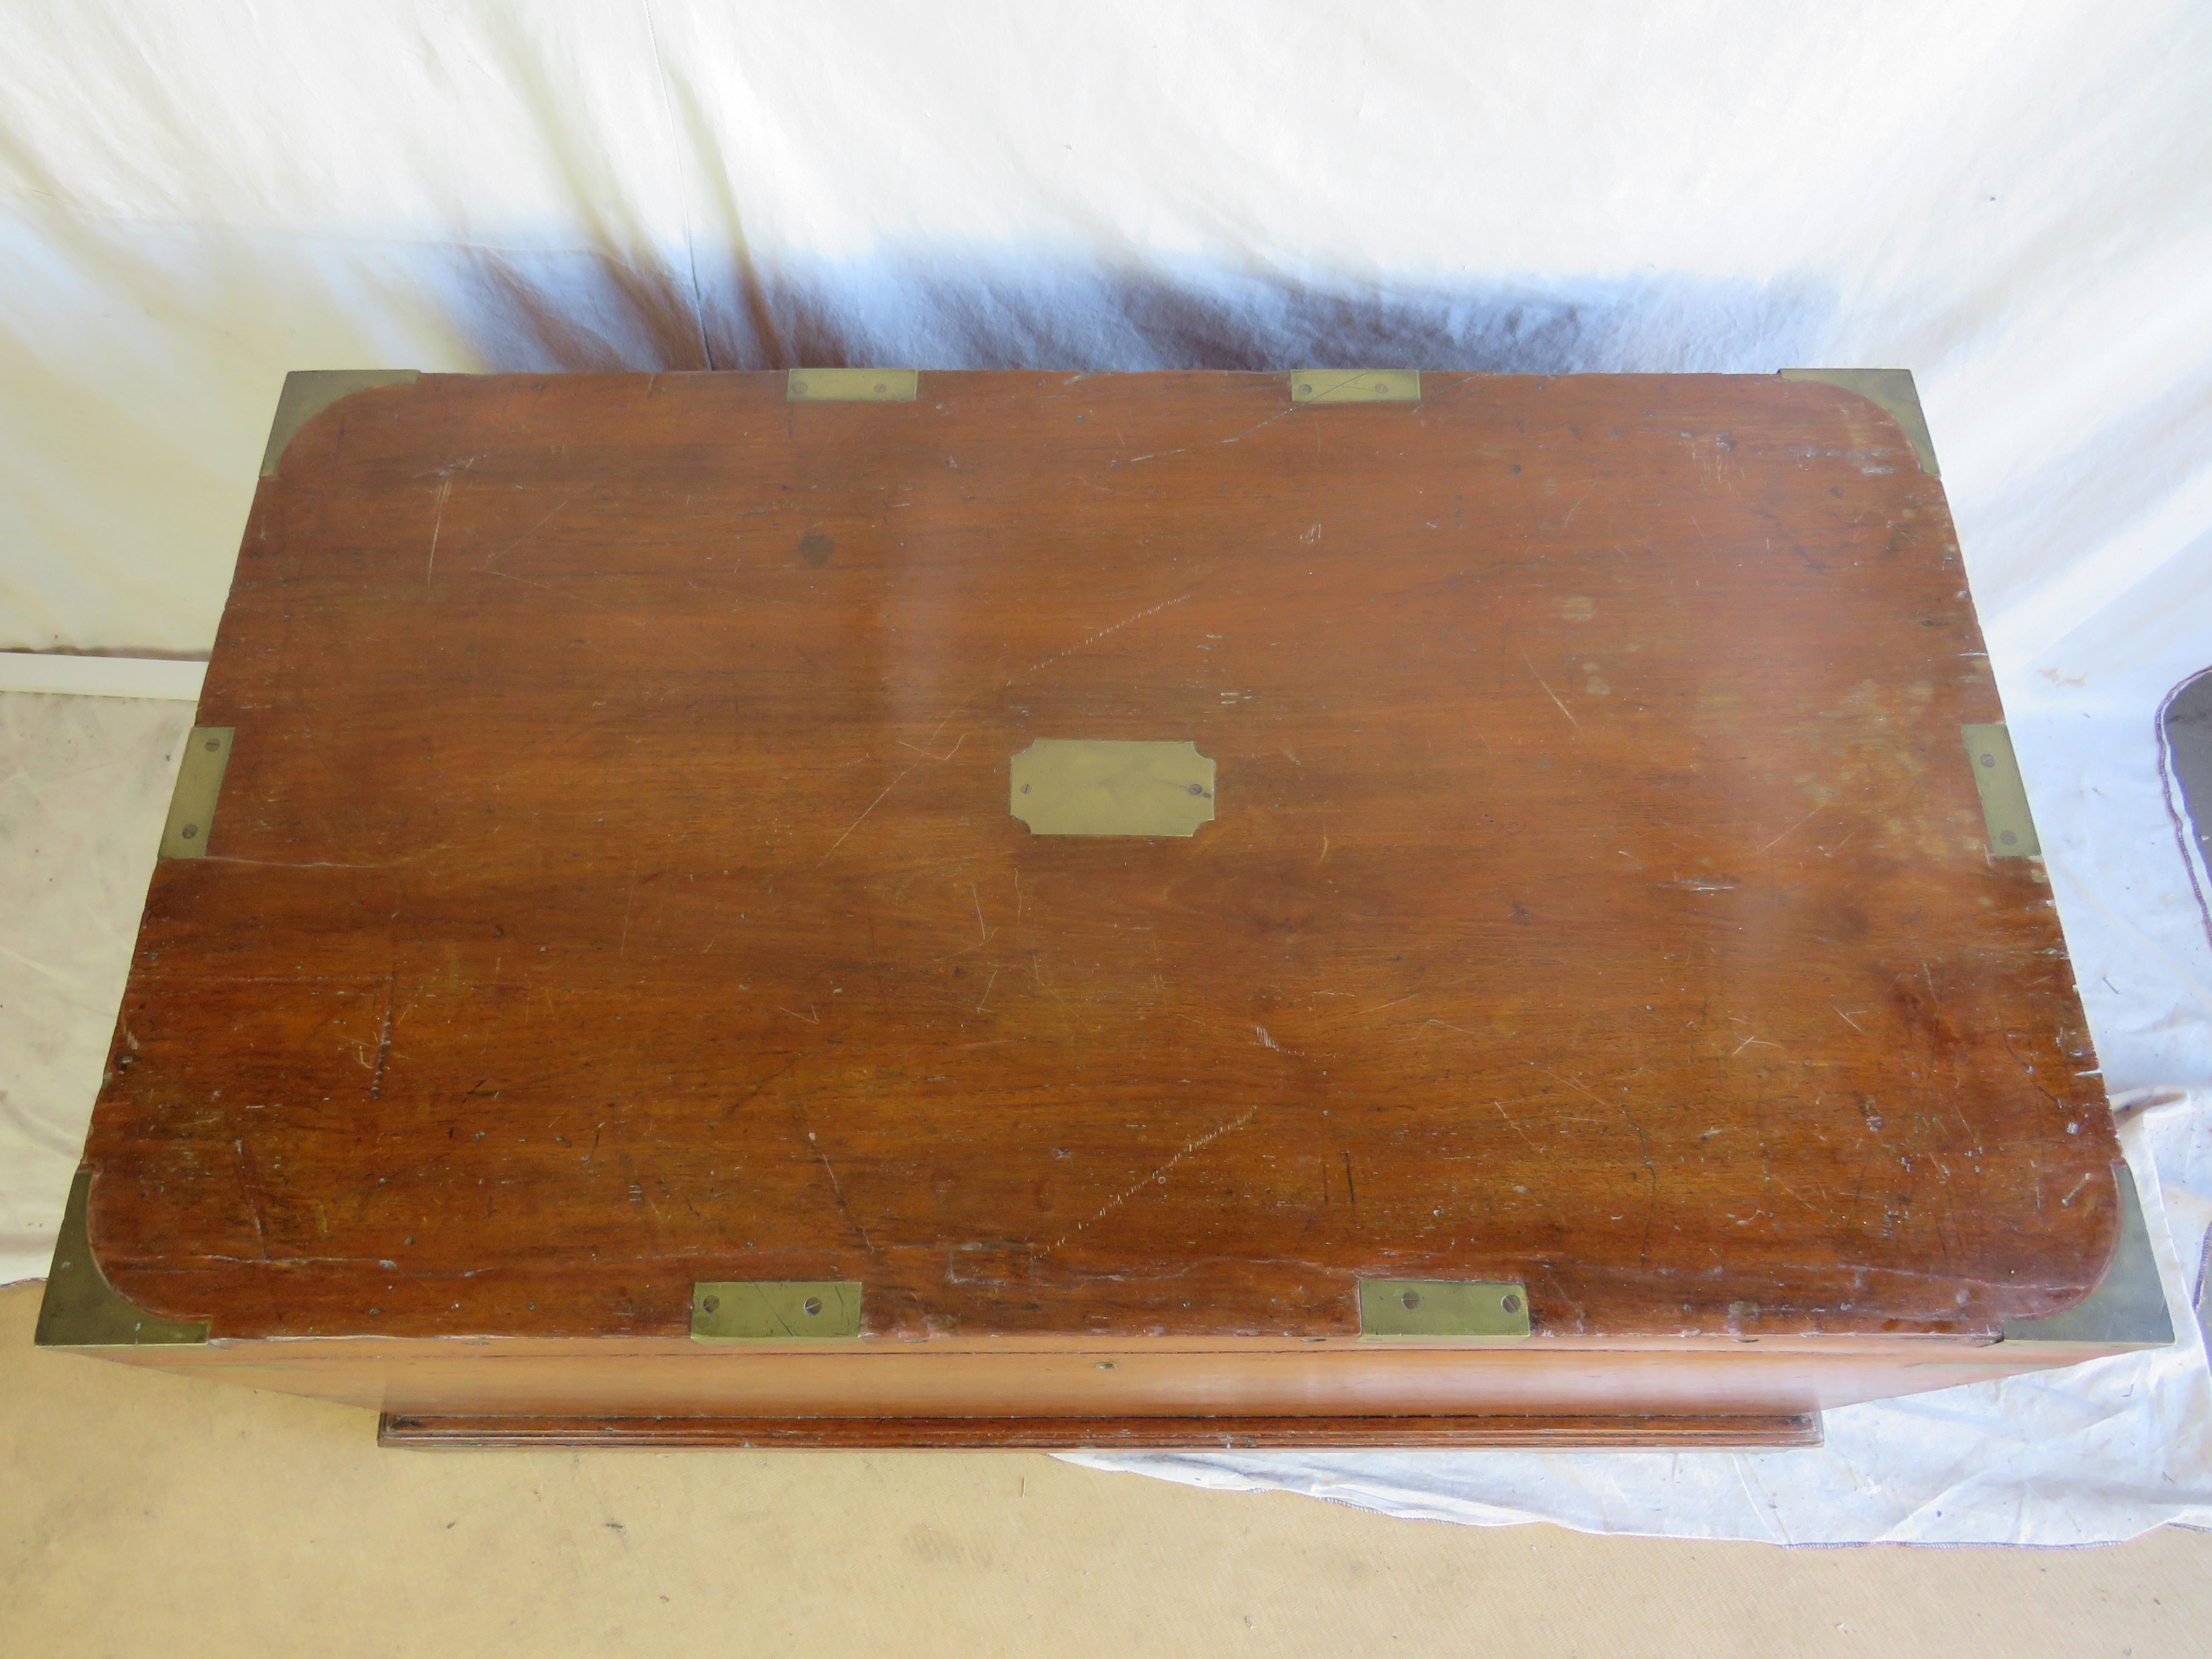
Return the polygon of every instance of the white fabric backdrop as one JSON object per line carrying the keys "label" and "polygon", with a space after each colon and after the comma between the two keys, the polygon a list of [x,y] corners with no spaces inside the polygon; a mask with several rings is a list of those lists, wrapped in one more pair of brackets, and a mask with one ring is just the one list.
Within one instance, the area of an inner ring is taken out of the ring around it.
{"label": "white fabric backdrop", "polygon": [[[1901,364],[1917,371],[2102,1060],[2113,1089],[2212,1081],[2212,951],[2160,786],[2151,717],[2166,690],[2212,657],[2212,9],[2185,0],[1954,3],[1328,6],[1315,3],[750,6],[679,0],[356,0],[348,4],[14,0],[0,12],[0,647],[194,656],[211,640],[278,384],[289,368],[390,366],[432,369],[761,367],[855,361],[939,367],[1285,367],[1315,361],[1553,371]],[[45,1067],[33,1115],[81,1118],[94,1082]],[[2,918],[12,960],[45,961],[56,922]],[[0,1121],[0,1155],[15,1169],[41,1154]]]}

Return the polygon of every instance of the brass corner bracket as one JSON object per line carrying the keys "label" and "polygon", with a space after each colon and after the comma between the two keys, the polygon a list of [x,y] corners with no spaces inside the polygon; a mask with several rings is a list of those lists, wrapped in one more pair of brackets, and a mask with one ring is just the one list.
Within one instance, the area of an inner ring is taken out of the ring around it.
{"label": "brass corner bracket", "polygon": [[173,1322],[149,1315],[116,1291],[100,1267],[89,1245],[87,1213],[93,1171],[80,1169],[73,1178],[36,1325],[34,1341],[40,1347],[97,1347],[204,1345],[210,1337],[207,1322]]}
{"label": "brass corner bracket", "polygon": [[2002,1330],[2002,1342],[2075,1342],[2096,1345],[2100,1348],[2163,1346],[2175,1341],[2175,1329],[2167,1309],[2163,1285],[2133,1175],[2124,1161],[2113,1164],[2120,1213],[2118,1243],[2106,1272],[2087,1297],[2067,1310],[2039,1318],[2005,1322]]}
{"label": "brass corner bracket", "polygon": [[294,437],[313,417],[354,392],[380,386],[414,383],[420,376],[415,369],[354,369],[350,370],[296,370],[287,374],[272,422],[258,475],[264,478],[276,477],[283,453]]}
{"label": "brass corner bracket", "polygon": [[1897,422],[1912,447],[1923,472],[1940,479],[1940,469],[1911,370],[1890,368],[1786,368],[1779,371],[1779,377],[1786,380],[1826,384],[1854,393],[1874,403]]}

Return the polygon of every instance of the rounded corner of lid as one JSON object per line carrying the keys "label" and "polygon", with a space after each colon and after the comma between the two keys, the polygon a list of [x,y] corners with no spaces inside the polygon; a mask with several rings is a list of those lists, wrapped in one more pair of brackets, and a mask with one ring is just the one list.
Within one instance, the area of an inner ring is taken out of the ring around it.
{"label": "rounded corner of lid", "polygon": [[380,386],[411,384],[421,378],[418,369],[292,370],[286,374],[266,442],[258,477],[265,479],[278,476],[283,456],[300,431],[316,417],[356,393]]}

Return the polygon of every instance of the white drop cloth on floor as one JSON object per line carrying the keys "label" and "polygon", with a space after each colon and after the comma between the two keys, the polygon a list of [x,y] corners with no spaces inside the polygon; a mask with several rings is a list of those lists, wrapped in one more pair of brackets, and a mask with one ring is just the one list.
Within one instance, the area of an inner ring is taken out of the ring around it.
{"label": "white drop cloth on floor", "polygon": [[[2212,659],[2212,10],[2180,0],[1785,8],[1752,3],[1559,7],[1273,3],[792,7],[690,0],[364,0],[342,8],[23,0],[0,11],[0,647],[193,656],[210,644],[278,385],[289,368],[567,369],[893,362],[930,367],[1250,368],[1365,362],[1553,372],[1895,364],[1917,370],[2102,1064],[2113,1090],[2212,1085],[2212,942],[2165,799],[2153,720],[2166,690]],[[1664,1480],[1614,1458],[1333,1459],[1332,1491],[1413,1510],[1713,1535],[2083,1538],[2123,1534],[2203,1500],[2202,1361],[2177,1348],[2118,1404],[2109,1367],[2005,1389],[1970,1420],[1942,1401],[1837,1413],[1828,1453],[1681,1459]],[[40,1271],[114,1008],[144,854],[88,772],[62,787],[16,720],[0,724],[0,842],[11,902],[0,914],[0,1278]],[[2148,1127],[2172,1213],[2201,1166],[2166,1147],[2175,1112]],[[1312,1459],[1239,1459],[1240,1480],[1305,1485]],[[149,734],[114,714],[110,739],[140,789]],[[1832,1502],[1845,1468],[1906,1500]],[[2070,1462],[2005,1461],[2031,1443]],[[1121,1463],[1186,1476],[1192,1460]]]}

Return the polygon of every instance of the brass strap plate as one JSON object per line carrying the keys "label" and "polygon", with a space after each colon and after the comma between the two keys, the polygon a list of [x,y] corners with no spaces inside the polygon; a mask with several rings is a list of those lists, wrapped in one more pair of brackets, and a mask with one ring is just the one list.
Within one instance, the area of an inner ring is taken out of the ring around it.
{"label": "brass strap plate", "polygon": [[844,368],[823,369],[793,369],[787,374],[787,397],[793,401],[914,401],[918,394],[918,371],[908,369]]}
{"label": "brass strap plate", "polygon": [[2039,842],[2030,814],[2027,796],[2006,726],[2001,724],[1965,725],[1961,729],[1984,813],[1992,854],[1998,857],[2040,855]]}
{"label": "brass strap plate", "polygon": [[1361,1280],[1358,1287],[1362,1339],[1373,1340],[1438,1340],[1513,1341],[1529,1337],[1531,1327],[1527,1293],[1522,1282],[1392,1280]]}
{"label": "brass strap plate", "polygon": [[1189,836],[1214,817],[1215,761],[1198,753],[1192,742],[1040,739],[1013,757],[1010,768],[1010,811],[1038,836]]}
{"label": "brass strap plate", "polygon": [[234,728],[196,726],[191,732],[176,781],[159,851],[162,858],[196,858],[204,856],[213,817],[234,737]]}
{"label": "brass strap plate", "polygon": [[854,1281],[731,1281],[696,1283],[691,1301],[691,1334],[694,1340],[716,1341],[772,1341],[856,1339],[860,1333],[863,1285]]}
{"label": "brass strap plate", "polygon": [[1290,378],[1293,402],[1318,404],[1355,403],[1418,402],[1421,397],[1419,372],[1408,370],[1306,369],[1294,372]]}

